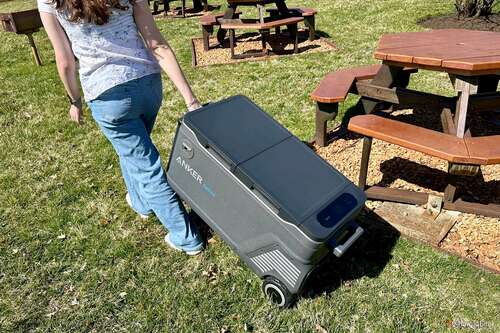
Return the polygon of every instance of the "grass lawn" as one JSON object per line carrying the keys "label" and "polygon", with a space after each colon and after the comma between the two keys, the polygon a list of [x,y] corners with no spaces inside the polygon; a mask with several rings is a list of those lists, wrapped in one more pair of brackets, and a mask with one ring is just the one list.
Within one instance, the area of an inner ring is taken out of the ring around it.
{"label": "grass lawn", "polygon": [[[44,65],[38,69],[34,64],[25,37],[0,32],[0,332],[149,331],[178,332],[390,332],[430,332],[453,331],[448,321],[455,320],[482,325],[484,331],[499,331],[500,278],[433,249],[389,234],[380,229],[370,229],[366,238],[341,260],[332,260],[314,282],[314,289],[291,310],[282,311],[269,304],[261,294],[259,280],[221,240],[214,242],[200,257],[190,258],[169,249],[162,242],[165,231],[157,220],[141,221],[127,206],[117,158],[86,110],[86,123],[79,127],[68,121],[66,95],[57,75],[52,51],[44,31],[34,34]],[[192,69],[189,39],[201,34],[197,19],[164,19],[156,21],[174,49],[196,93],[202,101],[217,100],[236,94],[247,95],[300,138],[307,139],[313,135],[313,104],[307,96],[326,73],[336,68],[373,63],[372,53],[380,35],[389,32],[422,30],[415,22],[424,16],[448,13],[453,10],[453,0],[386,0],[382,1],[340,0],[305,1],[289,0],[287,4],[318,8],[317,28],[329,35],[339,48],[336,52],[293,56],[267,61]],[[163,106],[153,136],[166,162],[178,118],[184,112],[181,97],[165,78]],[[421,89],[446,94],[452,91],[443,74],[421,72],[413,83]],[[31,8],[33,0],[0,1],[0,11]],[[370,225],[370,216],[364,216],[364,224]],[[352,100],[342,107],[342,111],[356,101]]]}

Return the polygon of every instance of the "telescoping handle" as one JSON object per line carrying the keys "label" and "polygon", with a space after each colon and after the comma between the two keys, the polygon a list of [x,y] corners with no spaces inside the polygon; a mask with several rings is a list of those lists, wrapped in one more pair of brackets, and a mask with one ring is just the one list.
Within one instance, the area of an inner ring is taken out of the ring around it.
{"label": "telescoping handle", "polygon": [[351,246],[354,242],[358,240],[360,236],[364,233],[364,229],[357,225],[356,224],[356,229],[352,236],[347,239],[343,244],[335,246],[334,251],[333,251],[336,257],[341,257]]}

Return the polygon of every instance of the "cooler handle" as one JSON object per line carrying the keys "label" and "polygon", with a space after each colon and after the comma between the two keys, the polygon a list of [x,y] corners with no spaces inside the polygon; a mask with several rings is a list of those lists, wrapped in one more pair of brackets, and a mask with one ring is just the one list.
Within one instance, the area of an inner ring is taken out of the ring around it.
{"label": "cooler handle", "polygon": [[355,231],[353,235],[346,241],[345,240],[344,244],[339,245],[334,248],[334,253],[336,257],[340,257],[350,248],[353,243],[359,239],[359,238],[364,232],[363,228],[359,226],[357,226]]}

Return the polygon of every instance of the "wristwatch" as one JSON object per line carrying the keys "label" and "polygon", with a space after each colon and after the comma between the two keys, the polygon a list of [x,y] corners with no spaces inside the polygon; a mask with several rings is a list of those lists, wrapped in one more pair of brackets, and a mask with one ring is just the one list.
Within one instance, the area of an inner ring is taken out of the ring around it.
{"label": "wristwatch", "polygon": [[67,94],[68,101],[69,99],[70,104],[80,109],[82,108],[82,100],[81,96],[74,100],[68,95]]}

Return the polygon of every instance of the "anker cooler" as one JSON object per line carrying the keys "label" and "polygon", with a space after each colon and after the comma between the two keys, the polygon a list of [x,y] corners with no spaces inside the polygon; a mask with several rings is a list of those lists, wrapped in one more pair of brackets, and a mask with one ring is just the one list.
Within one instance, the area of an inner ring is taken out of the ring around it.
{"label": "anker cooler", "polygon": [[290,306],[301,291],[308,276],[321,261],[332,252],[339,257],[360,237],[364,230],[353,222],[365,202],[365,194],[335,169],[323,160],[308,147],[246,97],[235,96],[186,114],[179,122],[167,171],[168,182],[176,192],[242,259],[263,281],[263,292],[281,307]]}

